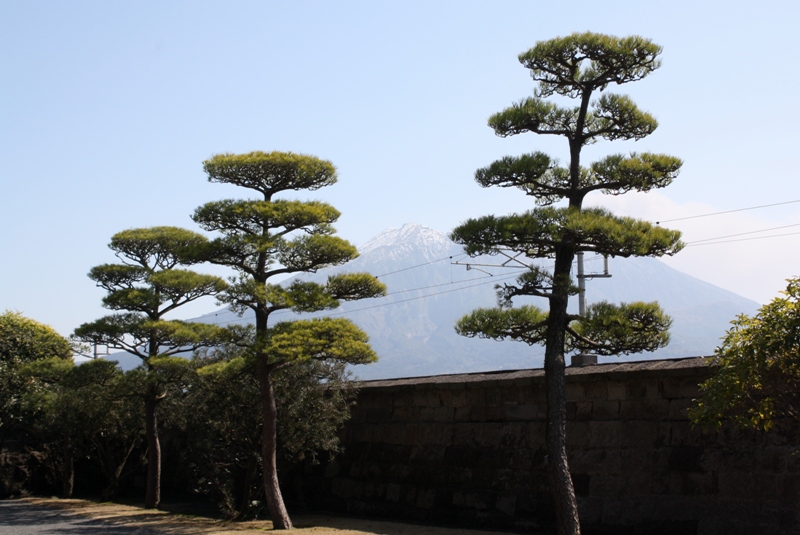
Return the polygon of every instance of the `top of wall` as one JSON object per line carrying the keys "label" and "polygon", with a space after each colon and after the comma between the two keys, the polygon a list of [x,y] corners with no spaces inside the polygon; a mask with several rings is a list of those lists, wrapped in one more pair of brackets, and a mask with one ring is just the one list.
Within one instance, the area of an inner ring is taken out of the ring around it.
{"label": "top of wall", "polygon": [[[691,375],[704,376],[708,375],[708,368],[712,360],[710,357],[692,357],[688,358],[599,364],[579,367],[566,367],[567,381],[594,381],[612,379],[617,379],[623,376],[630,378],[637,376],[664,376],[675,375],[686,376]],[[506,370],[500,371],[444,375],[382,380],[362,381],[358,383],[360,389],[425,386],[454,387],[477,383],[494,383],[519,380],[533,381],[544,380],[544,369],[528,369],[524,370]]]}

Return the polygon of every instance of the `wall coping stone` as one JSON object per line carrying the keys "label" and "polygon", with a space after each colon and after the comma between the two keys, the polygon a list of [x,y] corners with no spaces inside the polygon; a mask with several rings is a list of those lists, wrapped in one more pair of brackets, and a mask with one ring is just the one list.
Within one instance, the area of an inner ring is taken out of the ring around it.
{"label": "wall coping stone", "polygon": [[[566,368],[567,381],[604,381],[624,378],[629,380],[637,377],[663,377],[671,375],[688,376],[693,369],[692,375],[704,376],[708,374],[708,369],[712,361],[712,357],[690,357],[685,358],[614,363],[606,363],[588,366]],[[356,382],[357,387],[362,390],[395,388],[405,390],[417,387],[428,388],[434,385],[441,388],[488,387],[505,381],[539,382],[544,380],[544,368],[520,370],[507,370],[391,379],[360,381]]]}

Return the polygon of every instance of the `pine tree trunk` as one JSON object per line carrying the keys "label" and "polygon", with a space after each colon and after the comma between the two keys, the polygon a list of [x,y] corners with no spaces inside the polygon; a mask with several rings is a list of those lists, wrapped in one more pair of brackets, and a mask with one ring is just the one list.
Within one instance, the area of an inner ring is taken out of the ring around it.
{"label": "pine tree trunk", "polygon": [[62,498],[71,498],[73,493],[74,483],[74,458],[71,441],[67,437],[63,451],[63,469],[62,492]]}
{"label": "pine tree trunk", "polygon": [[145,508],[151,509],[156,508],[160,505],[161,456],[156,408],[157,408],[157,400],[155,392],[148,392],[145,400],[146,418],[146,436],[148,448],[148,471],[146,489]]}
{"label": "pine tree trunk", "polygon": [[263,480],[266,500],[272,521],[274,529],[292,529],[292,524],[283,500],[279,485],[276,460],[277,424],[277,412],[271,374],[271,371],[263,360],[259,360],[258,367],[258,376],[261,395],[263,424],[262,429],[262,446]]}
{"label": "pine tree trunk", "polygon": [[569,278],[573,256],[569,251],[564,248],[556,253],[556,264],[554,270],[554,286],[553,295],[550,299],[550,310],[545,355],[545,368],[547,403],[547,433],[546,437],[548,454],[547,473],[556,509],[558,535],[580,535],[580,525],[576,498],[569,468],[566,446],[566,389],[564,343],[564,327],[567,323],[567,313]]}

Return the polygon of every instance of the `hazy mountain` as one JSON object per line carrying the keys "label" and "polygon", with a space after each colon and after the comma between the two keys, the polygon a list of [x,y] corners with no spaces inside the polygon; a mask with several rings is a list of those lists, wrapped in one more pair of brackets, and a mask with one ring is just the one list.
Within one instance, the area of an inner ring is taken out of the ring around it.
{"label": "hazy mountain", "polygon": [[[414,224],[408,224],[399,229],[388,229],[359,247],[360,257],[346,265],[299,277],[304,280],[324,281],[329,274],[342,271],[367,271],[379,277],[388,287],[388,297],[348,303],[326,315],[342,315],[352,320],[369,334],[373,347],[380,356],[379,363],[354,368],[355,375],[363,379],[385,378],[537,367],[542,365],[543,349],[519,343],[466,338],[455,334],[453,327],[458,318],[475,308],[495,306],[496,301],[494,285],[512,281],[520,271],[517,261],[501,256],[471,259],[443,233]],[[587,302],[608,301],[658,301],[674,319],[671,345],[659,351],[624,358],[630,360],[685,357],[711,354],[733,318],[739,314],[755,314],[757,303],[674,270],[656,259],[611,259],[610,267],[611,278],[587,280]],[[217,323],[248,321],[224,309],[197,319]],[[587,257],[586,272],[602,271],[602,261]],[[285,312],[273,315],[275,321],[307,317]],[[537,305],[547,307],[542,299]],[[505,261],[506,267],[496,267]]]}

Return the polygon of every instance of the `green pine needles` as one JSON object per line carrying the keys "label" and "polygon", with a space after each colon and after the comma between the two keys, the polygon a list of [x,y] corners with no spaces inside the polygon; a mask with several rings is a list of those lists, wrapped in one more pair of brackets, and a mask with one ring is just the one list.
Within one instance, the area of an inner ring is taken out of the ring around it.
{"label": "green pine needles", "polygon": [[[592,33],[579,33],[538,43],[518,57],[537,85],[533,95],[490,117],[488,123],[499,137],[529,133],[558,136],[568,143],[568,163],[564,166],[543,152],[504,157],[477,171],[474,178],[483,187],[515,187],[532,198],[535,207],[523,214],[491,215],[466,221],[452,231],[451,236],[469,255],[494,254],[504,249],[535,258],[553,259],[554,269],[531,268],[512,284],[498,288],[500,307],[473,311],[458,322],[455,330],[463,335],[497,339],[511,339],[545,346],[545,367],[548,389],[548,470],[555,497],[559,534],[576,534],[581,532],[565,447],[566,390],[565,383],[565,353],[588,351],[603,355],[616,355],[655,350],[668,344],[670,320],[656,303],[592,304],[584,316],[567,313],[568,298],[578,292],[570,273],[577,254],[586,252],[613,257],[673,255],[681,249],[680,233],[634,218],[616,216],[604,209],[583,207],[584,198],[594,191],[617,196],[631,191],[645,192],[667,186],[677,175],[683,162],[672,156],[649,153],[613,154],[585,166],[581,161],[581,149],[600,140],[639,140],[651,134],[658,125],[653,116],[639,109],[629,97],[605,91],[611,86],[640,80],[659,67],[661,47],[639,36],[622,38]],[[530,305],[513,307],[514,297],[533,296],[548,299],[547,311]],[[575,106],[564,106],[546,99],[556,95],[575,101]]]}

